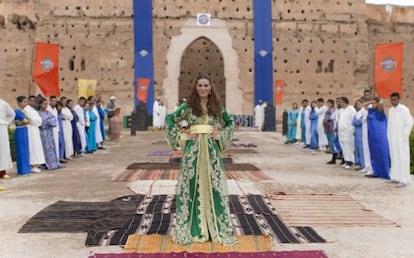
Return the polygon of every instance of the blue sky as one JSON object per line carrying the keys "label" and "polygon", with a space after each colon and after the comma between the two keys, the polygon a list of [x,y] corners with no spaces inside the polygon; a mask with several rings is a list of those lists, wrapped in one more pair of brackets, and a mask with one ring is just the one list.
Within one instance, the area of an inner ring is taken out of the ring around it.
{"label": "blue sky", "polygon": [[366,3],[379,4],[390,4],[395,5],[410,6],[414,6],[414,0],[366,0]]}

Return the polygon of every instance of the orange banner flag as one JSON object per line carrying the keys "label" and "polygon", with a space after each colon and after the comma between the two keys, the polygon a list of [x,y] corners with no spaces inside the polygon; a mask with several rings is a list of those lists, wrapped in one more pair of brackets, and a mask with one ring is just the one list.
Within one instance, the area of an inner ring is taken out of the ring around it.
{"label": "orange banner flag", "polygon": [[36,52],[34,60],[34,65],[32,74],[32,78],[36,83],[40,89],[44,96],[60,96],[59,79],[59,73],[58,75],[59,67],[59,44],[36,43]]}
{"label": "orange banner flag", "polygon": [[375,74],[374,79],[376,91],[380,98],[388,98],[392,92],[397,92],[402,93],[402,81],[403,47],[403,43],[392,43],[390,44],[379,44],[376,46],[375,59]]}
{"label": "orange banner flag", "polygon": [[150,79],[148,78],[138,78],[137,81],[137,98],[142,102],[146,103],[147,101],[148,92],[150,84]]}
{"label": "orange banner flag", "polygon": [[274,85],[273,91],[274,93],[274,97],[276,105],[279,105],[283,103],[283,97],[284,81],[282,80],[275,80]]}

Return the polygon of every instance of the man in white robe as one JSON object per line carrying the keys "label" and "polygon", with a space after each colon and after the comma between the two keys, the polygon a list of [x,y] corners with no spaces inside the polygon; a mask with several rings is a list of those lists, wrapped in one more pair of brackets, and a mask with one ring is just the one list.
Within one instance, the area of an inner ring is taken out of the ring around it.
{"label": "man in white robe", "polygon": [[[0,99],[0,178],[4,178],[6,179],[11,178],[7,175],[6,171],[13,167],[10,150],[10,144],[9,140],[8,127],[10,123],[14,120],[15,113],[12,107],[4,100]],[[6,190],[5,187],[0,186],[0,190]]]}
{"label": "man in white robe", "polygon": [[42,125],[42,119],[37,111],[32,107],[36,105],[36,98],[29,97],[29,105],[24,106],[24,110],[29,121],[30,121],[27,126],[28,130],[29,150],[30,160],[30,164],[32,167],[32,172],[38,173],[42,171],[36,166],[40,165],[45,164],[45,158],[43,149],[43,145],[41,139],[39,127]]}
{"label": "man in white robe", "polygon": [[317,101],[318,105],[318,112],[317,110],[318,116],[318,141],[319,149],[322,151],[326,151],[326,149],[328,145],[328,141],[323,124],[324,119],[327,108],[324,104],[324,100],[323,98],[319,98]]}
{"label": "man in white robe", "polygon": [[160,128],[163,129],[165,125],[166,113],[166,107],[162,101],[161,100],[159,109],[160,115],[159,121],[160,123]]}
{"label": "man in white robe", "polygon": [[[55,96],[51,96],[49,99],[49,104],[47,110],[48,111],[53,114],[53,115],[56,119],[57,122],[58,120],[58,112],[56,108],[57,99]],[[62,147],[59,144],[59,133],[62,128],[61,129],[58,122],[57,125],[58,126],[53,127],[53,136],[56,148],[56,151],[57,157],[60,157],[59,153],[59,149]]]}
{"label": "man in white robe", "polygon": [[85,112],[83,107],[84,107],[86,99],[84,97],[80,97],[78,101],[78,103],[74,108],[73,110],[75,111],[79,119],[76,125],[79,133],[81,144],[81,155],[85,157],[87,143],[86,142],[85,120]]}
{"label": "man in white robe", "polygon": [[153,128],[156,130],[160,128],[160,123],[161,125],[160,118],[161,120],[160,115],[160,99],[161,98],[157,97],[154,102],[153,105]]}
{"label": "man in white robe", "polygon": [[338,125],[338,136],[342,151],[345,163],[344,165],[345,169],[350,170],[354,162],[354,127],[352,124],[353,119],[356,113],[355,108],[351,105],[349,105],[349,101],[347,97],[341,97],[341,107],[342,107],[339,111],[338,118],[339,116]]}
{"label": "man in white robe", "polygon": [[311,138],[311,125],[310,114],[312,110],[312,108],[307,104],[304,110],[304,114],[305,132],[306,137],[305,146],[303,147],[308,147],[310,146]]}
{"label": "man in white robe", "polygon": [[392,106],[389,110],[387,134],[389,145],[391,162],[390,177],[391,178],[390,182],[398,183],[398,187],[406,187],[410,182],[410,152],[409,139],[413,125],[413,119],[408,108],[404,105],[400,103],[400,94],[395,92],[390,97]]}
{"label": "man in white robe", "polygon": [[255,127],[258,128],[259,131],[262,131],[263,129],[265,116],[265,112],[266,104],[261,100],[260,99],[257,105],[256,105],[254,110],[255,116]]}
{"label": "man in white robe", "polygon": [[365,167],[358,172],[365,172],[368,174],[373,174],[371,162],[370,152],[369,148],[368,137],[368,129],[367,120],[368,112],[363,106],[359,112],[361,121],[362,121],[362,135],[363,147],[364,161]]}
{"label": "man in white robe", "polygon": [[72,159],[70,158],[74,155],[73,142],[73,136],[72,125],[71,121],[73,120],[73,116],[71,111],[70,110],[67,106],[67,98],[62,96],[61,101],[63,107],[61,112],[62,120],[62,128],[64,137],[65,147],[65,151],[66,159]]}

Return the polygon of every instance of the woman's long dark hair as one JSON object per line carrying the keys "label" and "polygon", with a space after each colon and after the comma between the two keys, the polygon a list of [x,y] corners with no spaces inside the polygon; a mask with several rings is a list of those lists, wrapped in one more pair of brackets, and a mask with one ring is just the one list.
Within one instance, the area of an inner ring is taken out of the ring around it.
{"label": "woman's long dark hair", "polygon": [[197,116],[201,116],[203,115],[203,111],[201,105],[201,101],[196,89],[199,80],[204,79],[208,80],[211,86],[211,91],[208,97],[207,106],[207,111],[209,116],[221,117],[221,106],[218,98],[216,93],[215,93],[213,85],[211,84],[211,80],[208,76],[204,74],[200,74],[196,79],[195,84],[192,89],[188,100],[188,106],[192,109],[192,113]]}

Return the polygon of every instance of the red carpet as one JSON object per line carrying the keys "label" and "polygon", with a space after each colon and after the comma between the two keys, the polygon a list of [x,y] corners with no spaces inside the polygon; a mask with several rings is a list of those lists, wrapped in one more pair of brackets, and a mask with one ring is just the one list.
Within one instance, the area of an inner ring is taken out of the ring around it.
{"label": "red carpet", "polygon": [[186,252],[172,253],[154,253],[150,254],[134,253],[110,254],[93,254],[88,257],[90,258],[165,258],[174,257],[179,258],[181,257],[192,258],[248,258],[262,257],[269,258],[267,257],[278,258],[328,258],[323,251],[281,251],[279,252],[265,252],[243,253],[238,252],[224,253],[190,253]]}

